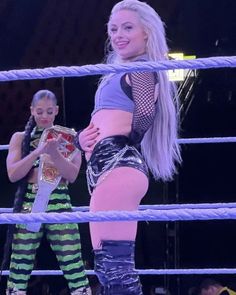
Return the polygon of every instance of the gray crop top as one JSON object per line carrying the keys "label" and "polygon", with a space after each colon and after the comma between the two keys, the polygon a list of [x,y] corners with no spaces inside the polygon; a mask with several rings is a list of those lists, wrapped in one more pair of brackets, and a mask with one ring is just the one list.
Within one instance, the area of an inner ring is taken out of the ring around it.
{"label": "gray crop top", "polygon": [[102,109],[116,109],[126,111],[132,113],[133,113],[134,107],[134,103],[131,96],[126,93],[125,89],[127,89],[132,88],[124,82],[126,74],[122,73],[118,73],[120,74],[115,74],[103,81],[102,81],[97,90],[95,96],[95,106],[92,115],[98,111]]}
{"label": "gray crop top", "polygon": [[145,133],[152,124],[156,113],[155,98],[155,87],[157,83],[157,77],[156,73],[150,72],[134,72],[128,74],[131,82],[131,86],[126,83],[124,73],[115,74],[102,81],[97,90],[95,97],[95,107],[92,115],[102,109],[112,109],[121,110],[133,113],[132,129],[130,135],[131,144],[139,144],[141,141]]}

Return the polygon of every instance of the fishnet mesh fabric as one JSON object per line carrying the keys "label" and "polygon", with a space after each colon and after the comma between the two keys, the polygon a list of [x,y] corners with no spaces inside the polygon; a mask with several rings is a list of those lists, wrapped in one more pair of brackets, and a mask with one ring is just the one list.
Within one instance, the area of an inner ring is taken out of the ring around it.
{"label": "fishnet mesh fabric", "polygon": [[129,75],[131,82],[132,88],[132,92],[134,104],[134,109],[132,125],[132,129],[130,135],[130,139],[132,144],[139,144],[141,141],[145,133],[151,125],[154,119],[156,113],[155,102],[155,87],[156,81],[154,73],[144,72],[136,72]]}

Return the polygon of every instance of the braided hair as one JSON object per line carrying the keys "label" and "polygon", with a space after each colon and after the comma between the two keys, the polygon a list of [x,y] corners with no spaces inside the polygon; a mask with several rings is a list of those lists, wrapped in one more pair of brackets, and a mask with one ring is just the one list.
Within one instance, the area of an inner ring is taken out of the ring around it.
{"label": "braided hair", "polygon": [[[25,126],[24,135],[21,145],[21,158],[26,157],[30,152],[30,148],[31,134],[33,130],[36,125],[36,120],[35,122],[34,116],[31,115],[28,121]],[[24,177],[18,181],[18,186],[16,191],[15,196],[13,207],[13,213],[20,213],[23,203],[23,198],[26,192],[27,188],[27,182],[28,174]],[[11,248],[12,241],[16,226],[15,224],[8,225],[8,227],[5,245],[4,246],[4,251],[2,263],[1,262],[0,280],[1,282],[2,270],[8,266]],[[57,99],[53,92],[46,90],[40,90],[34,94],[31,104],[32,108],[36,105],[38,101],[44,98],[50,99],[57,105]]]}
{"label": "braided hair", "polygon": [[[36,124],[36,123],[33,116],[30,116],[30,117],[25,127],[25,130],[21,148],[22,154],[22,158],[23,158],[29,154],[30,148],[30,143],[31,133]],[[23,197],[26,191],[27,185],[27,174],[25,177],[18,181],[18,186],[15,195],[14,203],[13,208],[13,212],[16,213],[20,212],[22,207],[23,201]],[[2,274],[2,270],[6,267],[8,266],[8,262],[10,254],[10,250],[12,242],[15,229],[15,224],[10,224],[8,227],[5,245],[4,246],[4,251],[3,258],[1,266],[1,276]]]}

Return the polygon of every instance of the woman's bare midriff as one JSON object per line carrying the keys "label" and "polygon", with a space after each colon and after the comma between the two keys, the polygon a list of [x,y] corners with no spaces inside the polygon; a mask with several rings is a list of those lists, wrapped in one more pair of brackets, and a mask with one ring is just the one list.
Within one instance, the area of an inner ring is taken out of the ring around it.
{"label": "woman's bare midriff", "polygon": [[[100,141],[104,138],[115,135],[123,135],[128,136],[131,130],[132,118],[133,114],[125,111],[117,110],[108,110],[104,109],[99,111],[94,114],[91,120],[95,127],[99,128],[99,134],[93,147]],[[88,161],[92,153],[86,153],[86,158]]]}

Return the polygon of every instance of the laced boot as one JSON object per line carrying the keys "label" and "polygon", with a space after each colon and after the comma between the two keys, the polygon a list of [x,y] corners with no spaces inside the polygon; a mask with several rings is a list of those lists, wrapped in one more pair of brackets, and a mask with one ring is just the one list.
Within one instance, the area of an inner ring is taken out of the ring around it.
{"label": "laced boot", "polygon": [[105,286],[107,282],[104,265],[103,260],[104,255],[104,251],[101,249],[96,249],[98,250],[94,250],[94,270],[101,285],[100,295],[104,295],[104,286]]}
{"label": "laced boot", "polygon": [[103,267],[105,271],[106,280],[104,280],[104,295],[143,295],[142,289],[137,271],[135,271],[134,253],[135,247],[135,241],[127,241],[103,240],[102,243],[102,252]]}
{"label": "laced boot", "polygon": [[13,288],[8,288],[6,291],[6,295],[26,295],[26,291],[18,290],[15,288],[11,289]]}
{"label": "laced boot", "polygon": [[79,288],[77,289],[72,292],[71,291],[71,295],[92,295],[92,293],[90,287],[81,287],[83,288]]}

